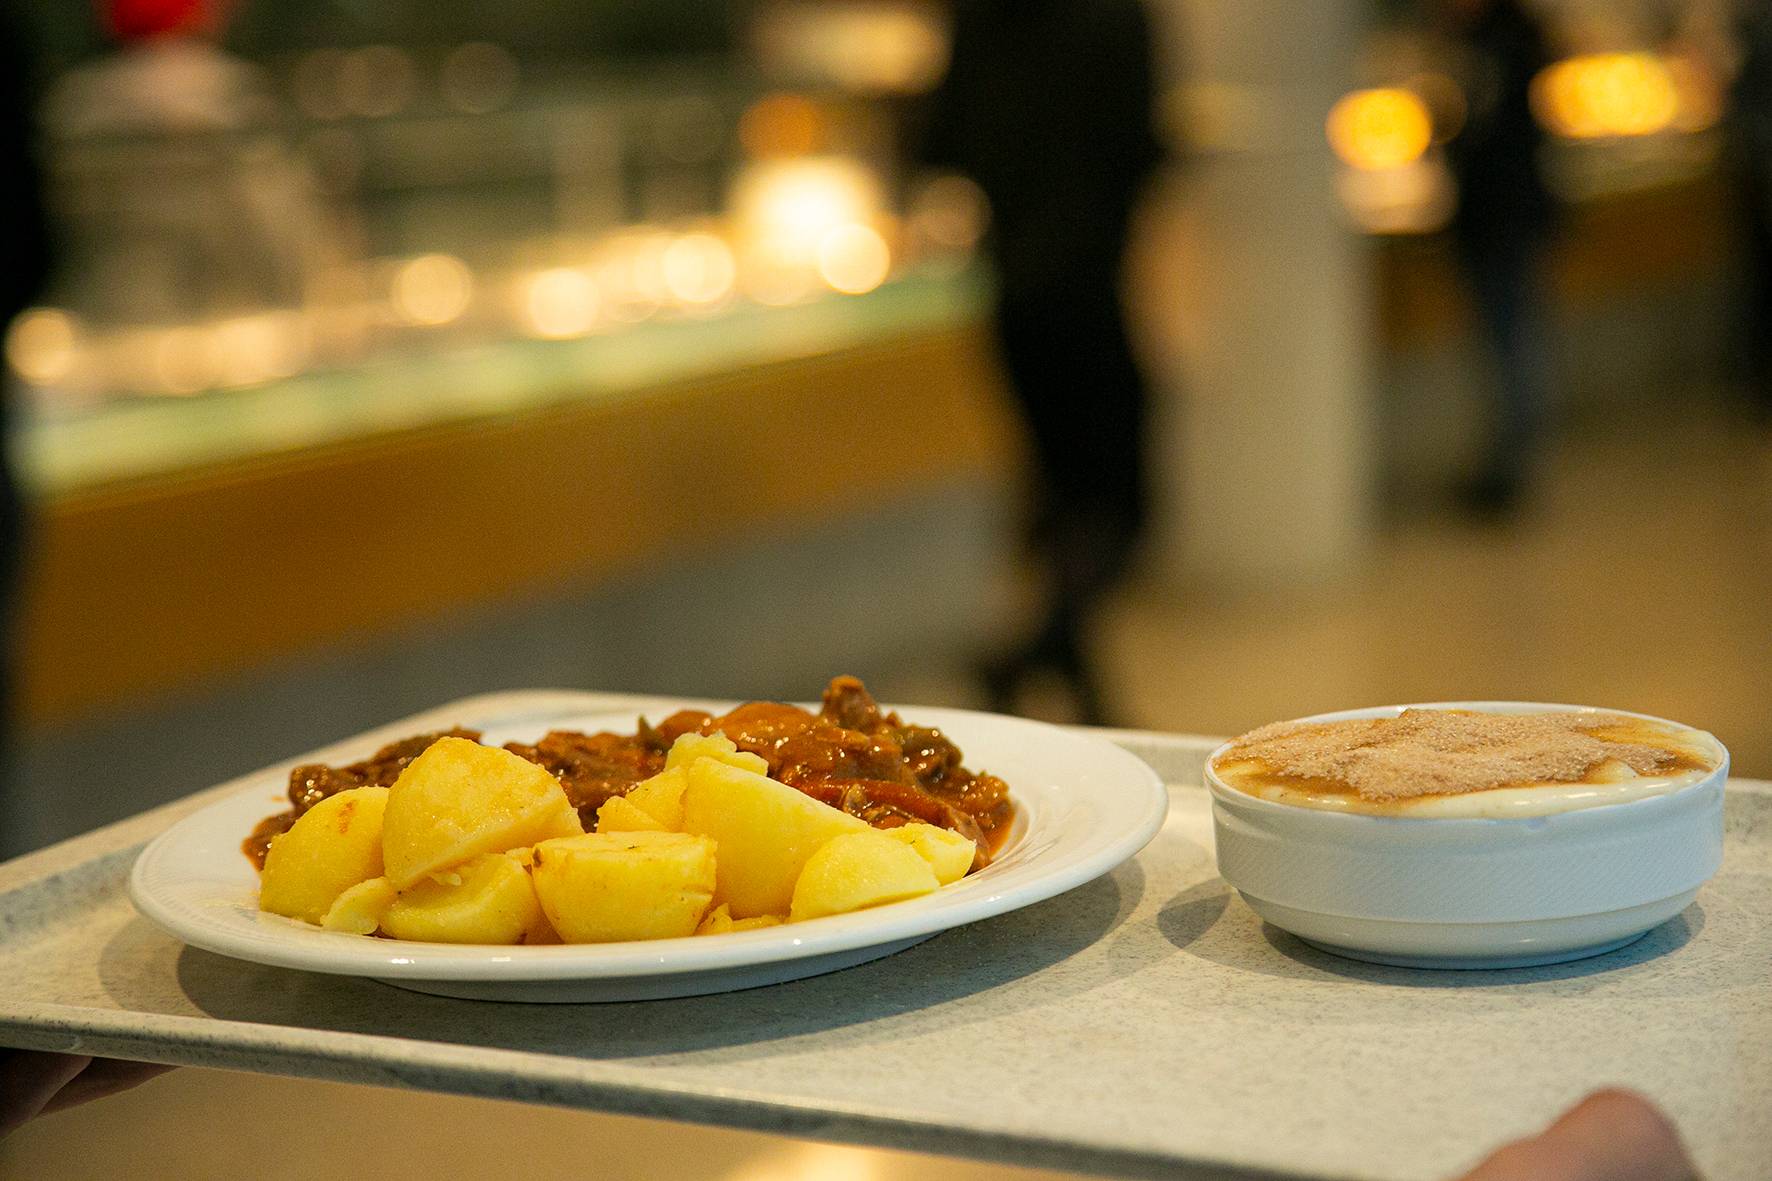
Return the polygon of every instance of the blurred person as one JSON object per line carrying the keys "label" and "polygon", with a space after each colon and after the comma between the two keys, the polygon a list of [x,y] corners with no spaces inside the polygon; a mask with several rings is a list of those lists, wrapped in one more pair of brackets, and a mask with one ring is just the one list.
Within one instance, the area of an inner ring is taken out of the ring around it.
{"label": "blurred person", "polygon": [[290,143],[276,90],[262,68],[227,51],[219,42],[235,8],[233,0],[98,0],[99,13],[116,49],[61,74],[43,100],[43,125],[57,142],[75,146],[124,140],[147,145],[121,161],[99,153],[102,165],[67,176],[69,216],[87,221],[68,236],[94,253],[69,260],[61,284],[70,303],[92,319],[117,325],[163,325],[300,304],[312,279],[342,252],[306,162]]}
{"label": "blurred person", "polygon": [[1147,514],[1144,436],[1147,394],[1128,339],[1120,301],[1126,243],[1138,195],[1162,155],[1153,127],[1152,45],[1147,16],[1138,0],[962,0],[955,6],[949,69],[931,100],[921,153],[923,164],[963,172],[979,185],[989,202],[993,221],[986,245],[997,276],[996,338],[1008,380],[1032,436],[1034,465],[1029,547],[1041,571],[1044,601],[1033,632],[981,670],[993,708],[1009,712],[1028,677],[1044,669],[1065,681],[1082,722],[1101,725],[1109,716],[1089,649],[1088,628],[1099,602],[1128,566]]}
{"label": "blurred person", "polygon": [[1762,1],[1745,4],[1739,22],[1741,56],[1730,96],[1729,137],[1741,206],[1743,291],[1741,324],[1744,366],[1752,408],[1762,421],[1772,425],[1772,5]]}
{"label": "blurred person", "polygon": [[1482,514],[1502,514],[1514,509],[1527,490],[1540,457],[1551,396],[1551,353],[1541,267],[1555,222],[1556,205],[1538,167],[1545,136],[1530,107],[1530,83],[1552,59],[1541,24],[1518,0],[1443,0],[1445,29],[1461,52],[1468,109],[1463,127],[1447,146],[1447,161],[1458,185],[1458,203],[1450,231],[1483,335],[1496,363],[1495,391],[1478,466],[1461,491],[1466,508]]}

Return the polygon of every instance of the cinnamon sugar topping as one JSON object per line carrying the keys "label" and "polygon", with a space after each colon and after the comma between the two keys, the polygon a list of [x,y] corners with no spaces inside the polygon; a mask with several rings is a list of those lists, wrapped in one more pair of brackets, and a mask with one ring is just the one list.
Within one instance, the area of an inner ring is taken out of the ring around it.
{"label": "cinnamon sugar topping", "polygon": [[1662,775],[1704,766],[1704,762],[1663,728],[1624,715],[1566,712],[1511,715],[1411,708],[1397,716],[1328,722],[1287,722],[1268,725],[1240,737],[1217,761],[1222,770],[1230,764],[1251,764],[1267,775],[1353,793],[1373,803],[1539,783],[1581,783],[1602,764],[1615,760],[1639,776]]}

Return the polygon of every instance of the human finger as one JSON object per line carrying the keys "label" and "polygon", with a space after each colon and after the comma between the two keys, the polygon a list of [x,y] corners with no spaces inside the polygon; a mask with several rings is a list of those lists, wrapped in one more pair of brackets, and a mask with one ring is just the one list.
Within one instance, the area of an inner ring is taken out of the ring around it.
{"label": "human finger", "polygon": [[1461,1181],[1697,1181],[1698,1175],[1671,1121],[1644,1097],[1625,1090],[1607,1089],[1589,1095],[1539,1134],[1502,1147]]}

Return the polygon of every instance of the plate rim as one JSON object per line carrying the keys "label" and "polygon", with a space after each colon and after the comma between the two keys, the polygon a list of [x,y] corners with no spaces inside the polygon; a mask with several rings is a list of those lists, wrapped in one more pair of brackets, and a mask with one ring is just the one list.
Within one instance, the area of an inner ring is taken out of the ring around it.
{"label": "plate rim", "polygon": [[[937,933],[1044,901],[1091,881],[1134,857],[1159,832],[1170,808],[1167,785],[1143,759],[1100,734],[1026,718],[948,707],[887,704],[883,707],[946,728],[950,718],[1023,728],[1074,743],[1095,744],[1117,764],[1129,791],[1145,797],[1136,818],[1058,869],[995,891],[983,876],[889,907],[762,930],[730,933],[716,941],[700,937],[605,944],[569,944],[499,949],[494,946],[384,941],[386,950],[369,954],[339,945],[329,955],[305,939],[284,943],[200,921],[161,897],[146,880],[183,836],[265,788],[264,780],[303,762],[387,739],[381,737],[453,713],[467,716],[465,723],[491,730],[502,723],[487,715],[527,703],[532,712],[582,716],[637,713],[720,704],[719,699],[520,690],[467,697],[327,745],[313,755],[277,762],[232,780],[219,799],[178,820],[147,843],[135,859],[128,876],[128,897],[142,916],[183,943],[226,957],[276,967],[363,978],[521,984],[545,981],[600,981],[689,975],[803,960]],[[1139,802],[1129,793],[1128,808]]]}

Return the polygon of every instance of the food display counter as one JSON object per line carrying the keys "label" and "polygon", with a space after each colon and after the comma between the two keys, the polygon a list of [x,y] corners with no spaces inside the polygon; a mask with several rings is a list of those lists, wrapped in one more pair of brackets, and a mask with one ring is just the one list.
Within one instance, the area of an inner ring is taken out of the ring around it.
{"label": "food display counter", "polygon": [[21,443],[22,468],[40,506],[23,644],[22,704],[29,719],[49,723],[190,686],[312,649],[494,601],[536,601],[698,546],[811,527],[958,482],[1001,483],[1015,438],[980,321],[987,290],[975,274],[909,275],[867,294],[776,308],[755,306],[564,342],[512,341],[409,357],[194,398],[140,399],[30,425]]}

